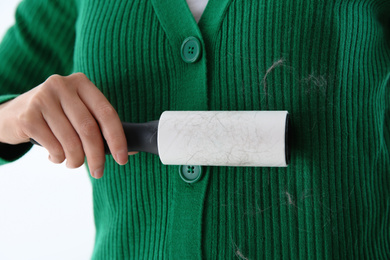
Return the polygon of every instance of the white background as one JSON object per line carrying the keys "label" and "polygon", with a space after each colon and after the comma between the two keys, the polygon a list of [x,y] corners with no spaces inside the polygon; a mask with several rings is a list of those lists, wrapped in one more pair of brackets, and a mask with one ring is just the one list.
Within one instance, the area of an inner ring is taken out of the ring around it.
{"label": "white background", "polygon": [[[44,148],[34,147],[29,153],[19,160],[11,164],[0,166],[0,260],[7,260],[54,260],[66,259],[79,260],[90,259],[93,250],[95,231],[93,218],[92,189],[85,167],[74,170],[67,169],[64,164],[60,165],[55,165],[49,162],[47,158],[48,154]],[[14,13],[19,0],[0,0],[0,40],[6,31],[14,22]]]}

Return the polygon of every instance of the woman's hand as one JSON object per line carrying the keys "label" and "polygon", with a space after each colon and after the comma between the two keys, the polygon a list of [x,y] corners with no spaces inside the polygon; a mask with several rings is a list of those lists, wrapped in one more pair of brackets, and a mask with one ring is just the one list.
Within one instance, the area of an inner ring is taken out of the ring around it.
{"label": "woman's hand", "polygon": [[105,158],[102,134],[106,140],[112,154],[118,164],[123,165],[127,163],[128,159],[127,144],[122,125],[117,113],[107,99],[83,73],[78,73],[65,77],[55,75],[51,76],[42,84],[10,101],[0,105],[0,142],[11,144],[17,144],[29,142],[31,137],[48,150],[50,160],[55,163],[61,163],[66,159],[67,168],[76,168],[82,165],[86,156],[91,174],[96,178],[101,178],[103,174]]}

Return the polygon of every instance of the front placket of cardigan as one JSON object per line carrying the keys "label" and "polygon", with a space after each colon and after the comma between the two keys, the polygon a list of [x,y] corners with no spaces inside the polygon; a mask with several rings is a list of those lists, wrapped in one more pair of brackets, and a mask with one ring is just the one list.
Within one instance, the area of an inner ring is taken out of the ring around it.
{"label": "front placket of cardigan", "polygon": [[[198,26],[190,11],[188,6],[185,0],[166,1],[152,0],[153,7],[166,34],[173,51],[172,64],[178,75],[176,79],[172,79],[172,85],[170,91],[171,97],[174,102],[176,110],[208,110],[207,69],[206,57],[207,58],[205,42]],[[173,196],[172,207],[170,210],[169,236],[167,244],[169,253],[169,259],[202,259],[202,223],[204,202],[209,178],[207,167],[203,167],[201,179],[194,183],[187,183],[178,175],[178,167],[171,166],[170,174],[174,174],[173,183]],[[185,62],[181,53],[182,43],[190,37],[194,37],[199,40],[201,48],[201,57],[196,62],[190,63]],[[214,4],[220,10],[224,10],[228,0],[224,0]],[[213,22],[211,28],[217,28],[218,22]],[[217,20],[220,21],[223,11],[213,15],[221,15]],[[206,8],[205,13],[209,7],[211,0]]]}

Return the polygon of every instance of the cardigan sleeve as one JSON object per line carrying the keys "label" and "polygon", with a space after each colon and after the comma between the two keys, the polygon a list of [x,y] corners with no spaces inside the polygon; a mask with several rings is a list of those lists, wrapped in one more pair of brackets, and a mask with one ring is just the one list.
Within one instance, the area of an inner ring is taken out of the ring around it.
{"label": "cardigan sleeve", "polygon": [[[75,26],[77,15],[76,3],[72,0],[23,0],[18,7],[15,16],[15,25],[8,30],[0,44],[0,103],[5,102],[37,86],[46,80],[50,75],[55,74],[66,75],[71,73],[73,68],[73,53],[75,37]],[[31,148],[30,144],[11,145],[0,143],[0,165],[13,161],[21,157]]]}

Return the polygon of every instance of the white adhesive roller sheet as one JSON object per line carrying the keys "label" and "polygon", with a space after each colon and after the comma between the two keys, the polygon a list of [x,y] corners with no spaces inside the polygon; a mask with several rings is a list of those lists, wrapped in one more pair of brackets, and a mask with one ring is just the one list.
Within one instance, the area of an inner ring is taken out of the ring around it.
{"label": "white adhesive roller sheet", "polygon": [[158,127],[158,153],[163,164],[174,165],[202,165],[225,166],[253,166],[276,167],[285,167],[289,164],[288,139],[288,111],[166,111],[161,115]]}

